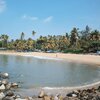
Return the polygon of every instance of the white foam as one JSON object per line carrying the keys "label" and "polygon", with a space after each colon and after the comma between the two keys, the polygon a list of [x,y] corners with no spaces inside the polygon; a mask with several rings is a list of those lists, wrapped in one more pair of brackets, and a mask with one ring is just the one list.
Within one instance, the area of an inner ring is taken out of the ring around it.
{"label": "white foam", "polygon": [[75,89],[79,89],[86,88],[93,87],[100,84],[100,80],[99,82],[96,82],[94,83],[81,86],[69,87],[43,87],[44,90],[50,90],[57,89],[55,90],[62,89],[69,89],[67,90]]}
{"label": "white foam", "polygon": [[40,59],[44,59],[53,60],[62,60],[64,59],[50,57],[42,56],[38,56],[28,55],[24,55],[22,56],[28,57],[32,57]]}

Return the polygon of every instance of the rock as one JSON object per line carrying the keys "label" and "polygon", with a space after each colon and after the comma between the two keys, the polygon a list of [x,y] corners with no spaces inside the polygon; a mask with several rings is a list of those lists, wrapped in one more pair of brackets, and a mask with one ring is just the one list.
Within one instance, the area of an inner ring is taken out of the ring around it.
{"label": "rock", "polygon": [[4,79],[0,82],[2,82],[2,84],[7,85],[8,84],[8,80]]}
{"label": "rock", "polygon": [[2,81],[0,79],[0,87],[2,85]]}
{"label": "rock", "polygon": [[29,100],[35,100],[31,97],[27,97],[24,99]]}
{"label": "rock", "polygon": [[63,97],[65,98],[62,100],[71,100],[67,97]]}
{"label": "rock", "polygon": [[45,92],[43,91],[40,92],[38,97],[41,98],[43,98],[45,96]]}
{"label": "rock", "polygon": [[11,84],[9,82],[6,86],[6,90],[9,90],[11,88]]}
{"label": "rock", "polygon": [[74,92],[70,92],[72,93],[68,93],[67,96],[70,97],[77,97],[77,94]]}
{"label": "rock", "polygon": [[12,83],[11,86],[13,88],[18,88],[18,84],[16,83]]}
{"label": "rock", "polygon": [[15,100],[14,97],[5,96],[7,97],[3,98],[3,100]]}
{"label": "rock", "polygon": [[60,93],[58,96],[58,100],[63,100],[63,97]]}
{"label": "rock", "polygon": [[0,77],[5,78],[9,78],[9,74],[7,73],[0,73]]}
{"label": "rock", "polygon": [[6,94],[6,96],[14,96],[14,93],[12,91],[8,91]]}
{"label": "rock", "polygon": [[2,91],[0,94],[0,100],[2,100],[5,96],[5,95]]}
{"label": "rock", "polygon": [[20,98],[22,97],[19,95],[15,95],[15,99]]}
{"label": "rock", "polygon": [[3,83],[0,87],[0,91],[5,90],[5,87]]}
{"label": "rock", "polygon": [[26,99],[16,98],[18,99],[14,99],[17,100],[28,100]]}
{"label": "rock", "polygon": [[77,97],[77,95],[76,94],[72,94],[72,97]]}
{"label": "rock", "polygon": [[43,100],[51,100],[50,96],[45,96],[44,95]]}
{"label": "rock", "polygon": [[57,94],[54,98],[54,100],[59,100]]}

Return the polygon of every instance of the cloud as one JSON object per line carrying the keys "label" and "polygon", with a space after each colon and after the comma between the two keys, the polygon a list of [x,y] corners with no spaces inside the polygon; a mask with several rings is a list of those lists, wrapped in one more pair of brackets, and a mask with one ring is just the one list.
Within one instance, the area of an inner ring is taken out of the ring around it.
{"label": "cloud", "polygon": [[53,17],[54,16],[50,16],[44,19],[44,23],[47,23],[52,21]]}
{"label": "cloud", "polygon": [[6,2],[4,0],[0,0],[0,13],[2,13],[6,8]]}
{"label": "cloud", "polygon": [[26,19],[29,20],[34,21],[38,20],[38,17],[29,16],[25,15],[24,16],[23,14],[22,19]]}

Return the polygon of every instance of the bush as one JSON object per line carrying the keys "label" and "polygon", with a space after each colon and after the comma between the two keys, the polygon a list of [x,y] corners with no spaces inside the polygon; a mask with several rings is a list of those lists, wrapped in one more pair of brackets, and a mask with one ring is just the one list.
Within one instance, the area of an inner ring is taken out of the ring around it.
{"label": "bush", "polygon": [[67,49],[69,50],[65,50],[64,53],[72,53],[79,54],[84,52],[83,49],[75,49],[77,50],[71,49]]}

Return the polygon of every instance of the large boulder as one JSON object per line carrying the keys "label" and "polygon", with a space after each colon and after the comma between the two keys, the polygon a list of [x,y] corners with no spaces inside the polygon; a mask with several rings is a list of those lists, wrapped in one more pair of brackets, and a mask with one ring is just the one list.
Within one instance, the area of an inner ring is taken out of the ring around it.
{"label": "large boulder", "polygon": [[5,95],[2,91],[0,94],[0,100],[2,100],[5,96]]}

